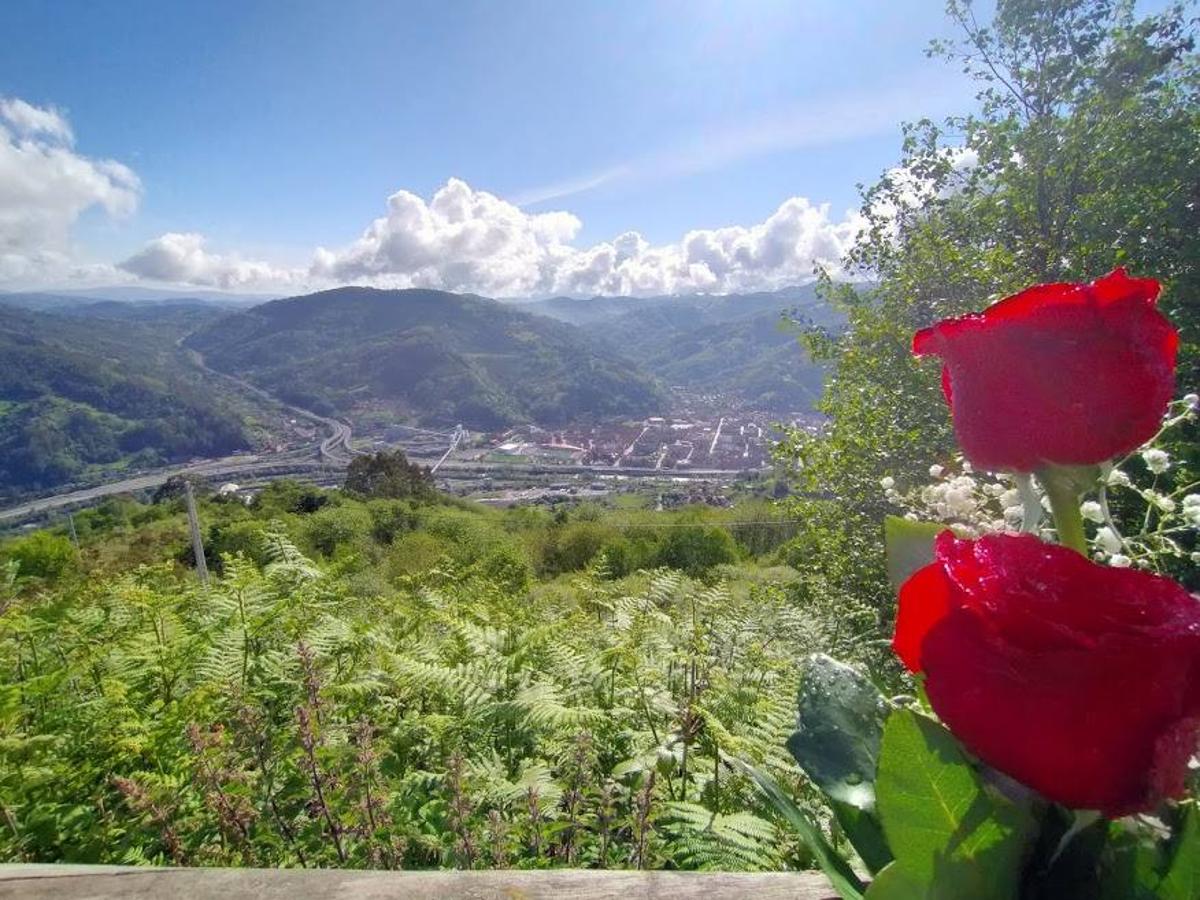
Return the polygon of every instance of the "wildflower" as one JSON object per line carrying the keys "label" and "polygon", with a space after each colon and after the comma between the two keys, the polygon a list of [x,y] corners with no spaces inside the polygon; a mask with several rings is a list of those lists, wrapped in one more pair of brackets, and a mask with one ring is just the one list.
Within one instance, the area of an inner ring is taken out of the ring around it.
{"label": "wildflower", "polygon": [[1102,523],[1105,519],[1102,507],[1097,501],[1087,501],[1082,504],[1080,510],[1084,519],[1097,523]]}
{"label": "wildflower", "polygon": [[1117,554],[1122,547],[1122,541],[1115,531],[1111,528],[1106,526],[1099,529],[1096,536],[1096,542],[1107,554]]}
{"label": "wildflower", "polygon": [[1106,479],[1107,485],[1111,486],[1130,487],[1132,483],[1128,475],[1122,470],[1114,468],[1109,473]]}
{"label": "wildflower", "polygon": [[1170,466],[1170,459],[1168,454],[1163,450],[1156,448],[1150,448],[1143,451],[1141,455],[1148,469],[1154,474],[1162,474],[1167,471]]}

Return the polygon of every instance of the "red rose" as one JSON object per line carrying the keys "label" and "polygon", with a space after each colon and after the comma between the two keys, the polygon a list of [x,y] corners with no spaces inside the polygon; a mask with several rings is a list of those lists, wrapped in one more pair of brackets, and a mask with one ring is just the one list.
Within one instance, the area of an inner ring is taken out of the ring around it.
{"label": "red rose", "polygon": [[1174,389],[1174,370],[1178,336],[1168,320],[1154,307],[1161,287],[1155,279],[1130,279],[1121,268],[1091,284],[1043,284],[996,303],[981,313],[943,321],[914,335],[913,351],[917,356],[936,355],[943,360],[943,388],[952,412],[958,442],[974,465],[987,470],[1033,471],[1047,464],[1084,465],[1099,463],[1132,450],[1156,434]]}
{"label": "red rose", "polygon": [[923,672],[930,705],[959,739],[985,762],[1072,809],[1098,809],[1112,817],[1153,809],[1161,799],[1182,794],[1188,761],[1200,735],[1200,602],[1172,580],[1144,572],[1097,565],[1074,551],[1030,536],[994,535],[969,542],[946,530],[935,539],[936,562],[917,571],[902,585],[893,647],[910,670]]}

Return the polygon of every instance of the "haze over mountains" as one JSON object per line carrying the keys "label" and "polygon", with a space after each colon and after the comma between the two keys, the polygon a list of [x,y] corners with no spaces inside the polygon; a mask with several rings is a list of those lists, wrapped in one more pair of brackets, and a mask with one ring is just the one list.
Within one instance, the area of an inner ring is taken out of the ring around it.
{"label": "haze over mountains", "polygon": [[844,318],[818,298],[812,285],[773,292],[733,295],[691,295],[653,298],[599,297],[588,299],[556,298],[524,304],[524,308],[581,326],[608,348],[633,360],[672,387],[692,393],[721,394],[753,408],[781,413],[810,410],[821,391],[825,372],[806,358],[797,342],[795,329],[785,321],[830,329],[840,328]]}
{"label": "haze over mountains", "polygon": [[200,368],[188,351],[199,352],[208,367],[250,382],[289,403],[366,426],[405,422],[447,429],[459,423],[478,431],[529,423],[550,425],[635,418],[668,413],[686,398],[717,395],[723,403],[784,414],[811,410],[825,373],[806,360],[793,332],[780,327],[783,311],[814,325],[836,329],[842,320],[806,286],[773,293],[722,296],[557,298],[517,303],[429,290],[382,290],[350,287],[252,305],[250,297],[141,291],[106,300],[82,293],[0,294],[0,494],[36,491],[132,469],[225,454],[263,441],[263,419],[232,386]]}

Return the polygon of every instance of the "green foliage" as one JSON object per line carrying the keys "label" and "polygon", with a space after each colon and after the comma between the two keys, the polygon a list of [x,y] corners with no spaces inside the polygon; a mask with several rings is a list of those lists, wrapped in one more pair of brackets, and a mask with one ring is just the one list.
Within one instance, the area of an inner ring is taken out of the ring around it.
{"label": "green foliage", "polygon": [[8,543],[0,549],[0,562],[15,563],[19,577],[57,580],[74,565],[76,558],[75,549],[67,538],[43,531],[39,531]]}
{"label": "green foliage", "polygon": [[799,692],[797,729],[788,740],[787,747],[802,769],[827,797],[837,820],[870,871],[877,872],[892,860],[892,854],[883,835],[876,811],[875,780],[884,724],[889,707],[875,686],[854,669],[823,655],[815,655],[808,660]]}
{"label": "green foliage", "polygon": [[913,573],[934,561],[933,539],[946,527],[940,524],[908,520],[897,516],[888,516],[884,523],[884,537],[886,548],[887,571],[889,582],[897,591]]}
{"label": "green foliage", "polygon": [[401,449],[356,456],[349,465],[344,484],[344,491],[359,497],[402,499],[430,499],[434,494],[433,481],[428,469],[414,463],[410,463]]}
{"label": "green foliage", "polygon": [[175,339],[192,320],[164,314],[162,322],[137,322],[24,311],[0,304],[0,450],[0,496],[50,488],[112,469],[152,466],[196,456],[221,456],[249,446],[249,437],[238,416],[217,387],[203,382],[192,367],[176,358]]}
{"label": "green foliage", "polygon": [[[792,695],[803,656],[826,646],[838,626],[785,569],[708,568],[708,586],[670,569],[614,576],[598,557],[624,540],[614,514],[594,507],[561,517],[430,502],[367,500],[277,483],[249,506],[207,498],[200,503],[214,578],[203,590],[188,567],[146,559],[186,559],[187,527],[177,500],[148,507],[126,502],[79,516],[85,578],[35,583],[8,575],[0,588],[0,840],[0,857],[15,860],[276,866],[574,866],[772,869],[810,865],[813,850],[779,822],[743,771],[725,765],[730,755],[752,760],[803,798],[805,792],[782,746],[792,726]],[[577,569],[539,582],[530,554],[585,526],[599,529],[611,543]],[[676,534],[712,530],[693,512],[659,514],[664,527],[636,539],[647,561]],[[1,546],[6,559],[34,541],[24,536]],[[838,652],[857,653],[849,633]]]}
{"label": "green foliage", "polygon": [[[1121,264],[1164,281],[1163,308],[1181,330],[1184,344],[1179,373],[1181,393],[1197,388],[1200,283],[1194,262],[1200,252],[1200,210],[1194,195],[1200,83],[1187,12],[1176,5],[1139,18],[1129,3],[1100,0],[1004,0],[991,22],[978,20],[970,4],[954,0],[947,5],[961,39],[934,45],[932,55],[950,58],[975,79],[980,89],[980,113],[950,120],[943,129],[927,120],[907,127],[901,161],[863,194],[867,230],[848,261],[868,280],[857,287],[823,282],[824,296],[848,318],[843,333],[811,332],[806,340],[812,357],[835,367],[819,407],[831,420],[819,438],[793,432],[780,449],[785,461],[802,464],[796,477],[805,496],[793,501],[794,515],[808,522],[797,564],[820,567],[835,584],[890,615],[892,596],[882,565],[880,527],[887,510],[879,483],[887,475],[903,483],[918,482],[931,462],[946,462],[955,449],[936,364],[911,358],[912,334],[945,317],[973,311],[1037,282],[1090,280]],[[1172,455],[1196,463],[1195,425],[1178,434]]]}
{"label": "green foliage", "polygon": [[869,897],[988,898],[1015,900],[1018,894],[1022,866],[1034,824],[1029,812],[987,788],[972,768],[956,740],[942,726],[909,710],[893,711],[884,729],[876,784],[879,812],[888,843],[897,860],[890,866],[897,871],[880,878],[888,886],[868,893]]}
{"label": "green foliage", "polygon": [[677,528],[671,532],[659,548],[657,559],[659,565],[684,571],[695,577],[701,577],[719,565],[736,562],[737,552],[733,539],[726,530],[716,527],[693,526]]}

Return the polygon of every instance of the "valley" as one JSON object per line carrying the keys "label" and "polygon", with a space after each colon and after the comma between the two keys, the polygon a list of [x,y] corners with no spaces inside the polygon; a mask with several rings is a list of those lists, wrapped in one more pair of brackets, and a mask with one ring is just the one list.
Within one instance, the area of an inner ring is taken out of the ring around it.
{"label": "valley", "polygon": [[[725,503],[725,485],[770,468],[769,444],[778,422],[813,429],[820,423],[810,408],[824,376],[820,369],[790,364],[803,357],[793,334],[778,325],[787,313],[807,322],[837,322],[805,289],[742,297],[557,299],[517,304],[438,292],[346,289],[246,307],[183,299],[152,303],[0,294],[0,335],[24,353],[23,379],[0,392],[0,415],[16,422],[23,396],[66,394],[67,424],[48,439],[9,430],[9,442],[24,442],[8,459],[29,459],[25,469],[0,478],[0,522],[19,523],[123,493],[149,492],[175,475],[249,489],[284,475],[332,486],[355,454],[397,448],[438,471],[439,485],[449,492],[495,504],[542,502],[635,493]],[[147,383],[162,393],[161,408],[189,397],[197,440],[132,454],[128,437],[108,451],[80,431],[79,421],[132,431],[111,414]],[[84,365],[110,368],[116,380],[109,396],[81,408],[68,380],[56,375],[65,348]],[[764,372],[770,389],[756,390],[730,373]],[[205,434],[227,434],[226,444],[205,443]],[[137,389],[125,383],[145,372]],[[53,460],[80,459],[55,469]]]}

